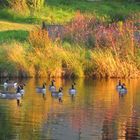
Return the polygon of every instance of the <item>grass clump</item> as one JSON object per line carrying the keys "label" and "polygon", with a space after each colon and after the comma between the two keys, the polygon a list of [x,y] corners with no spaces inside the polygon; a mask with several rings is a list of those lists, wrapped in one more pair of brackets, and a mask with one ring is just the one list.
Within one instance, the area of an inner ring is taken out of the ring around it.
{"label": "grass clump", "polygon": [[[18,24],[14,25],[14,23],[8,26],[9,23],[2,21],[7,24],[4,25],[0,22],[2,26],[0,34],[0,42],[1,46],[0,55],[1,53],[0,60],[1,76],[14,74],[11,76],[32,77],[86,77],[84,76],[93,77],[102,77],[106,78],[123,77],[128,77],[130,78],[139,77],[140,67],[140,57],[139,48],[140,44],[139,31],[139,21],[134,17],[129,18],[124,21],[117,15],[118,21],[114,18],[112,19],[107,16],[100,17],[94,13],[88,13],[91,9],[87,9],[83,6],[84,3],[91,4],[90,2],[81,1],[81,3],[77,1],[71,1],[70,3],[72,14],[66,13],[68,17],[65,21],[65,23],[73,16],[78,6],[73,5],[73,3],[78,3],[82,4],[82,9],[84,13],[77,12],[75,17],[68,23],[63,26],[64,30],[60,33],[60,38],[52,37],[56,30],[52,30],[48,31],[44,29],[40,29],[39,27],[34,28],[28,24]],[[52,2],[48,1],[48,6],[44,11],[46,10],[46,13],[41,14],[41,18],[45,20],[49,23],[64,23],[64,18],[61,17],[65,17],[64,12],[68,6],[69,1],[66,2],[62,1],[59,7],[55,8],[56,1],[52,0]],[[106,12],[111,10],[109,3],[107,3],[102,7]],[[55,7],[52,11],[55,13],[49,13],[48,17],[46,14],[51,6]],[[26,16],[28,20],[28,15],[24,15],[21,19],[21,22]],[[119,7],[113,5],[114,9]],[[8,17],[10,21],[12,14]],[[9,27],[8,31],[6,30],[7,26]],[[58,9],[61,10],[56,14]]]}
{"label": "grass clump", "polygon": [[92,60],[94,63],[96,68],[94,72],[94,73],[96,77],[113,78],[121,78],[119,77],[128,78],[134,78],[139,77],[139,70],[135,61],[129,56],[126,56],[128,57],[121,59],[118,55],[114,55],[112,51],[109,49],[104,50],[100,49],[99,49],[92,51]]}
{"label": "grass clump", "polygon": [[28,36],[28,32],[27,31],[19,30],[9,30],[7,31],[1,31],[0,34],[0,44],[13,41],[14,40],[21,42],[26,41],[27,41]]}
{"label": "grass clump", "polygon": [[48,77],[56,76],[61,77],[61,73],[62,69],[61,64],[61,48],[59,48],[54,42],[53,44],[50,38],[49,39],[48,32],[46,30],[42,30],[38,28],[33,31],[30,32],[29,39],[30,43],[32,46],[30,55],[32,59],[32,64],[33,62],[36,73],[36,76],[39,77],[45,77],[50,76]]}

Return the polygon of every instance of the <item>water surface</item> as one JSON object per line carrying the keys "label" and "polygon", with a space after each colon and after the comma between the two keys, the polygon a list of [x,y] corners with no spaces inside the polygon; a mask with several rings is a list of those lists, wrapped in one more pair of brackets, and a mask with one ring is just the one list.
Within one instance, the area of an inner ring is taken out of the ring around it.
{"label": "water surface", "polygon": [[[57,88],[63,86],[64,90],[63,103],[59,103],[58,99],[52,98],[47,88],[46,98],[44,98],[41,94],[36,93],[35,87],[42,84],[42,82],[46,82],[48,87],[50,83],[46,79],[37,80],[32,79],[24,81],[26,85],[25,89],[26,91],[25,95],[21,102],[22,106],[17,106],[16,100],[12,100],[0,99],[0,140],[139,140],[140,138],[140,80],[127,80],[122,82],[126,83],[128,89],[128,93],[123,95],[119,95],[115,89],[116,84],[118,80],[86,80],[80,79],[76,81],[77,95],[73,98],[68,94],[68,90],[71,85],[71,80],[62,80],[60,79],[56,80],[56,84]],[[0,88],[3,90],[3,87]]]}

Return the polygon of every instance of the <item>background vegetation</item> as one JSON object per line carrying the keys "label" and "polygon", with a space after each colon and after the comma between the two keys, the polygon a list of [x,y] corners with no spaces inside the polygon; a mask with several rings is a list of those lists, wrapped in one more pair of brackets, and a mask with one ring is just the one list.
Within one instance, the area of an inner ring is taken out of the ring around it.
{"label": "background vegetation", "polygon": [[[1,77],[5,77],[9,76],[16,77],[85,77],[102,77],[106,78],[123,77],[128,77],[132,78],[139,77],[140,67],[140,25],[139,21],[140,13],[140,4],[136,1],[115,1],[109,1],[109,0],[94,2],[83,0],[46,0],[48,1],[40,0],[20,0],[22,1],[14,0],[0,0],[1,3],[0,18],[0,71]],[[44,21],[43,30],[42,27],[42,21]]]}

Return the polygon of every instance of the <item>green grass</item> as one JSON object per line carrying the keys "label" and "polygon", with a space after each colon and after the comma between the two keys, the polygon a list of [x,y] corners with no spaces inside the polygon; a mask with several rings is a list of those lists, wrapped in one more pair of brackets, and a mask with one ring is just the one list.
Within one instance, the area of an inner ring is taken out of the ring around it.
{"label": "green grass", "polygon": [[136,3],[120,2],[95,2],[79,1],[71,0],[71,2],[64,3],[66,2],[63,0],[48,0],[48,5],[52,6],[53,7],[58,7],[64,9],[69,9],[73,11],[75,11],[79,10],[85,13],[90,13],[90,14],[95,12],[98,15],[102,15],[100,16],[106,15],[111,17],[112,19],[114,15],[118,15],[118,13],[120,13],[125,16],[133,13],[140,12],[140,5]]}
{"label": "green grass", "polygon": [[0,21],[0,44],[7,42],[17,41],[20,42],[27,41],[28,36],[29,32],[28,34],[29,31],[34,29],[35,26],[36,26],[38,25],[33,25],[27,24],[16,23],[4,21]]}
{"label": "green grass", "polygon": [[[38,32],[32,37],[33,39],[32,46],[29,42],[28,37],[30,31],[34,29],[35,26],[41,26],[41,22],[44,21],[49,24],[64,24],[72,20],[77,11],[79,11],[87,15],[94,15],[99,18],[105,17],[105,22],[110,22],[118,20],[124,20],[132,14],[135,13],[140,12],[140,5],[135,3],[119,2],[88,2],[84,0],[47,0],[46,6],[38,12],[32,17],[28,13],[24,13],[21,8],[22,13],[21,14],[17,12],[10,9],[2,8],[0,10],[0,68],[3,72],[6,69],[9,73],[14,74],[15,70],[19,70],[23,69],[32,76],[36,76],[35,75],[36,70],[38,70],[38,75],[44,75],[49,73],[51,75],[58,76],[64,68],[65,76],[71,76],[73,75],[81,77],[85,75],[92,76],[96,75],[98,77],[135,77],[129,74],[137,75],[139,72],[139,57],[137,57],[137,60],[131,61],[128,59],[123,59],[119,56],[114,56],[114,53],[110,50],[105,51],[103,50],[93,50],[87,49],[80,47],[83,45],[76,47],[76,42],[73,44],[56,44],[51,42],[51,46],[49,46],[47,41],[46,35],[43,39]],[[41,45],[46,47],[45,51],[39,48]],[[33,49],[33,47],[37,47],[34,52],[29,50]],[[64,47],[54,47],[55,46],[62,46]],[[37,44],[33,45],[34,41]]]}
{"label": "green grass", "polygon": [[78,10],[84,13],[92,15],[93,14],[100,17],[105,16],[107,16],[109,21],[118,20],[123,20],[129,16],[130,15],[134,13],[140,12],[140,4],[135,3],[121,2],[108,2],[110,1],[102,2],[90,2],[82,0],[81,1],[75,0],[68,1],[64,0],[47,0],[47,4],[46,5],[41,11],[37,12],[35,12],[35,14],[32,18],[28,13],[22,14],[25,13],[21,10],[22,15],[9,9],[2,9],[1,7],[0,14],[0,19],[14,22],[23,23],[32,23],[39,24],[44,20],[49,24],[63,24],[70,21]]}
{"label": "green grass", "polygon": [[28,31],[32,30],[35,26],[39,26],[38,25],[26,24],[21,23],[17,23],[6,21],[0,20],[0,31],[11,30],[23,30]]}
{"label": "green grass", "polygon": [[7,31],[1,31],[0,34],[0,44],[8,42],[11,42],[15,40],[21,42],[26,41],[28,37],[28,31],[20,30],[11,30]]}
{"label": "green grass", "polygon": [[36,17],[32,17],[28,15],[20,15],[19,13],[15,12],[10,9],[2,9],[4,8],[0,9],[0,20],[8,21],[20,23],[36,23],[34,24],[42,22],[41,21],[40,17],[39,19]]}
{"label": "green grass", "polygon": [[10,9],[1,9],[0,12],[0,20],[13,22],[22,23],[26,23],[41,24],[44,19],[47,22],[45,23],[52,24],[57,23],[61,24],[67,22],[68,22],[73,18],[74,14],[74,12],[73,11],[68,9],[68,10],[57,7],[48,6],[44,6],[46,7],[44,8],[39,12],[35,12],[35,15],[31,17],[29,14],[21,15],[19,13],[15,12]]}

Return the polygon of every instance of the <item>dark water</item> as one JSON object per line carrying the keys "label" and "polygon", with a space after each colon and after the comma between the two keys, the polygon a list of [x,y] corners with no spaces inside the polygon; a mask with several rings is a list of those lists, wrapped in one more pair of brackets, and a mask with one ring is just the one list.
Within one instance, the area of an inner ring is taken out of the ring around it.
{"label": "dark water", "polygon": [[[36,93],[35,88],[37,85],[41,85],[44,80],[35,80],[31,79],[23,82],[27,83],[25,88],[26,92],[24,97],[21,102],[22,102],[22,106],[17,106],[16,100],[12,100],[0,99],[0,140],[140,140],[140,80],[128,80],[124,81],[126,84],[128,89],[128,93],[124,95],[120,95],[116,92],[115,87],[118,80],[86,80],[80,79],[76,81],[77,85],[76,86],[78,92],[75,98],[71,98],[68,93],[68,90],[71,85],[71,81],[66,81],[60,79],[56,80],[56,86],[58,87],[62,85],[64,89],[63,94],[63,103],[59,103],[58,99],[53,99],[47,89],[46,99],[42,97],[42,95]],[[47,80],[47,87],[49,84]]]}

